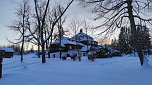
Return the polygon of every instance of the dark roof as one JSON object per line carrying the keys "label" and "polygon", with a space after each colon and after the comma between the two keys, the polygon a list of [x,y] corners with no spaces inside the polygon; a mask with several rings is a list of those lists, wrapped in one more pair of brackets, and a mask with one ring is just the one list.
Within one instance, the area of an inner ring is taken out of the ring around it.
{"label": "dark roof", "polygon": [[6,52],[16,52],[11,48],[0,48],[0,50],[4,50]]}

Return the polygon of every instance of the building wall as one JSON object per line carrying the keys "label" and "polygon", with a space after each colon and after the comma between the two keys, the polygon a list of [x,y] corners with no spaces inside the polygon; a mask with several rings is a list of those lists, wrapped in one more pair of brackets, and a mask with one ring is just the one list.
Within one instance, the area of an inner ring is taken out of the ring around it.
{"label": "building wall", "polygon": [[12,58],[13,56],[13,52],[5,52],[4,54],[4,58]]}

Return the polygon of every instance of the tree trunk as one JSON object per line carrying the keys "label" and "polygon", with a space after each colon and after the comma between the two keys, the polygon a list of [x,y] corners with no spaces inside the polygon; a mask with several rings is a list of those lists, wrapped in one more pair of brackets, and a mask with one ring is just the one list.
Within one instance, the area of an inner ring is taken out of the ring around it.
{"label": "tree trunk", "polygon": [[[24,51],[24,37],[23,37],[22,46],[21,46],[21,62],[23,62],[23,51]],[[24,35],[23,35],[24,36]]]}
{"label": "tree trunk", "polygon": [[39,59],[40,57],[40,43],[38,43],[38,52],[37,53]]}
{"label": "tree trunk", "polygon": [[51,50],[52,39],[52,35],[51,38],[49,49],[48,52],[49,50],[48,54],[48,58],[52,57],[50,56]]}
{"label": "tree trunk", "polygon": [[60,43],[59,54],[61,60],[62,57],[61,46],[61,35],[60,38]]}
{"label": "tree trunk", "polygon": [[51,49],[50,51],[51,46],[51,42],[48,49],[48,58],[52,57],[50,55],[51,51],[50,53]]}
{"label": "tree trunk", "polygon": [[22,36],[22,40],[21,53],[21,62],[23,62],[23,55],[24,43],[25,30],[25,3],[24,6],[24,10],[23,8],[24,12],[23,14],[24,14],[22,17],[22,24],[23,22],[22,28],[22,32],[23,32]]}
{"label": "tree trunk", "polygon": [[51,49],[50,51],[51,45],[51,44],[50,42],[48,49],[48,58],[52,57],[50,55],[51,51],[50,53]]}
{"label": "tree trunk", "polygon": [[60,60],[62,58],[61,47],[61,42],[62,44],[61,39],[61,27],[59,30],[59,36],[60,40],[59,44],[60,44],[59,50]]}
{"label": "tree trunk", "polygon": [[[45,46],[46,46],[46,50],[48,50],[48,41],[47,39]],[[47,37],[47,32],[45,30],[45,40]]]}
{"label": "tree trunk", "polygon": [[142,52],[142,47],[140,46],[140,42],[138,42],[138,38],[137,35],[135,22],[133,14],[133,10],[132,12],[133,9],[132,4],[132,0],[127,0],[128,8],[127,6],[129,18],[131,27],[131,32],[133,44],[134,44],[138,54],[138,56],[140,60],[141,65],[143,65],[144,61],[143,63],[144,59],[143,56],[144,58],[144,56]]}
{"label": "tree trunk", "polygon": [[45,55],[45,43],[42,43],[42,63],[45,63],[46,62]]}
{"label": "tree trunk", "polygon": [[44,29],[42,24],[41,32],[40,30],[41,36],[41,40],[42,46],[41,44],[42,50],[42,63],[45,63],[46,62],[45,58],[46,60],[45,55],[45,44],[44,40],[43,31]]}

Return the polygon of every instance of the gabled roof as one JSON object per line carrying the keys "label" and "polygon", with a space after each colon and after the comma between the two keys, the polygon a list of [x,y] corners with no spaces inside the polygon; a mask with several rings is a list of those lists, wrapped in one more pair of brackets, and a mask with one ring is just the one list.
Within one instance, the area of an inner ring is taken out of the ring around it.
{"label": "gabled roof", "polygon": [[4,50],[6,52],[16,52],[11,48],[0,48],[0,50]]}
{"label": "gabled roof", "polygon": [[77,40],[81,39],[79,40],[81,41],[85,41],[89,40],[93,41],[93,38],[90,36],[84,33],[79,33],[77,34],[72,37],[71,36],[71,40],[75,40],[76,38],[80,38],[78,39]]}
{"label": "gabled roof", "polygon": [[81,28],[80,32],[72,37],[71,36],[71,40],[76,40],[77,39],[79,41],[93,41],[93,38],[90,36],[86,34],[82,31],[82,30]]}

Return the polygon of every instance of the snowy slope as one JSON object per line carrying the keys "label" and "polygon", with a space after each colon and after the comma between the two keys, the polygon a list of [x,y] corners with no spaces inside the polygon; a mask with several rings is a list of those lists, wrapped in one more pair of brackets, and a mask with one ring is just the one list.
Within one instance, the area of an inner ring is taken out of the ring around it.
{"label": "snowy slope", "polygon": [[[0,85],[51,85],[152,85],[152,67],[149,67],[145,68],[140,66],[139,61],[137,57],[132,57],[132,55],[127,55],[131,57],[125,57],[127,56],[121,57],[100,59],[96,59],[95,62],[89,61],[84,56],[81,62],[77,61],[73,61],[69,59],[65,61],[61,60],[57,58],[53,59],[54,58],[48,59],[47,58],[47,62],[45,64],[41,64],[41,59],[35,58],[31,58],[36,56],[34,54],[30,54],[25,56],[26,57],[24,63],[21,64],[18,56],[13,57],[15,58],[8,59],[4,59],[3,66],[3,77],[0,81]],[[152,66],[152,56],[148,58],[150,63]]]}

